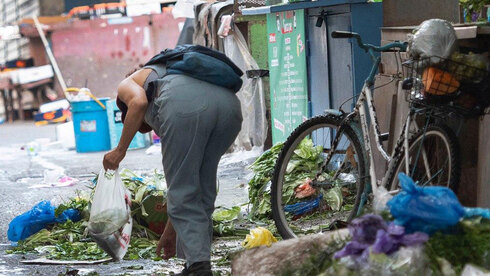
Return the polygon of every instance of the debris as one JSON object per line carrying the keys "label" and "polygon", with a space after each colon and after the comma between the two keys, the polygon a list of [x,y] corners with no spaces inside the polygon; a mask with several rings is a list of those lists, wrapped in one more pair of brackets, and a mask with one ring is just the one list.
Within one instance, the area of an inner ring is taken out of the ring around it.
{"label": "debris", "polygon": [[379,214],[388,210],[387,202],[391,200],[392,196],[384,186],[379,186],[376,190],[374,194],[373,209],[376,214]]}
{"label": "debris", "polygon": [[399,173],[399,178],[402,191],[391,199],[387,204],[391,213],[395,219],[395,224],[403,225],[408,233],[420,231],[431,234],[439,230],[443,230],[458,223],[463,216],[485,216],[490,220],[490,211],[484,209],[472,208],[463,208],[454,192],[450,188],[438,186],[421,187],[417,186],[412,179],[403,173]]}
{"label": "debris", "polygon": [[294,204],[288,205],[287,204],[284,208],[285,212],[287,212],[291,213],[295,216],[299,216],[310,212],[319,207],[321,201],[324,195],[320,194],[317,198],[307,201],[299,202]]}
{"label": "debris", "polygon": [[166,184],[164,175],[156,170],[150,176],[143,177],[127,169],[123,169],[120,173],[121,178],[125,186],[131,193],[133,195],[131,204],[132,214],[133,217],[138,223],[147,227],[152,231],[159,235],[163,233],[168,218],[166,208]]}
{"label": "debris", "polygon": [[[275,165],[279,154],[283,147],[283,143],[278,143],[264,153],[251,165],[254,175],[249,184],[249,198],[252,209],[249,215],[255,219],[262,220],[270,218],[271,211],[270,198],[270,182],[273,175]],[[315,147],[311,139],[305,138],[298,146],[293,155],[287,167],[286,172],[285,181],[283,189],[283,202],[290,204],[295,202],[295,189],[302,184],[309,178],[315,177],[318,168],[321,164],[322,160],[322,151],[321,147]]]}
{"label": "debris", "polygon": [[16,242],[27,238],[45,228],[50,224],[57,223],[62,223],[68,220],[76,221],[80,220],[80,213],[76,210],[70,209],[64,210],[60,216],[55,217],[55,207],[48,201],[42,201],[37,204],[30,210],[16,217],[10,222],[8,232],[8,239],[13,242]]}
{"label": "debris", "polygon": [[312,180],[309,178],[307,178],[302,184],[295,188],[295,197],[299,199],[305,198],[310,196],[316,193],[316,191],[311,185]]}
{"label": "debris", "polygon": [[270,192],[264,192],[272,177],[275,163],[278,156],[283,146],[283,143],[278,143],[265,152],[255,160],[255,162],[250,166],[254,174],[253,178],[249,182],[249,203],[253,206],[249,216],[256,219],[264,219],[269,217],[271,212],[270,199]]}
{"label": "debris", "polygon": [[[304,236],[294,239],[283,240],[273,244],[269,247],[264,246],[242,251],[232,260],[232,275],[240,276],[251,275],[318,275],[321,273],[310,273],[306,270],[295,270],[311,258],[314,254],[328,250],[331,250],[328,258],[317,260],[312,267],[318,267],[322,261],[333,261],[332,257],[335,251],[339,249],[345,244],[344,240],[348,237],[348,232],[346,228],[340,230]],[[284,273],[287,268],[297,272],[288,274]]]}
{"label": "debris", "polygon": [[454,269],[457,273],[461,273],[464,267],[468,262],[478,266],[481,266],[486,269],[490,269],[490,220],[479,217],[480,218],[466,219],[459,223],[448,232],[444,233],[440,232],[435,233],[427,242],[425,250],[434,265],[432,265],[436,271],[440,271],[442,268],[435,259],[442,258],[450,261]]}
{"label": "debris", "polygon": [[146,149],[145,153],[148,155],[159,154],[161,153],[161,144],[159,143],[155,144],[154,144],[147,149]]}
{"label": "debris", "polygon": [[242,242],[242,246],[246,248],[247,249],[249,249],[257,247],[264,245],[269,247],[272,243],[277,242],[277,239],[273,236],[271,232],[265,228],[261,227],[257,227],[259,228],[252,229],[250,230],[250,234],[246,235],[246,239]]}
{"label": "debris", "polygon": [[[59,222],[63,218],[62,214],[67,210],[75,210],[80,214],[81,220],[77,222],[73,222],[69,220],[64,223],[47,224],[46,228],[24,240],[20,240],[16,247],[6,251],[7,254],[19,254],[32,253],[45,254],[44,258],[47,260],[62,260],[72,263],[75,261],[82,261],[91,264],[91,260],[98,260],[97,263],[107,261],[109,256],[101,249],[97,245],[87,234],[87,230],[89,214],[89,207],[91,200],[91,193],[83,192],[77,192],[77,196],[70,199],[56,208],[52,207],[53,215]],[[125,259],[130,260],[147,259],[160,260],[161,258],[156,255],[156,245],[160,235],[134,220],[133,225],[132,236]],[[126,187],[134,193],[138,191],[141,187],[150,187],[150,189],[146,189],[141,202],[145,202],[155,194],[159,194],[163,200],[165,192],[157,189],[164,189],[163,175],[157,172],[147,177],[143,178],[128,170],[123,170],[121,173],[122,180]],[[133,199],[132,204],[132,211],[135,216],[141,215],[141,207]],[[149,212],[150,217],[153,212]]]}
{"label": "debris", "polygon": [[336,253],[334,257],[338,259],[348,256],[353,256],[356,264],[366,264],[371,253],[377,253],[390,254],[395,252],[402,246],[413,246],[422,244],[428,240],[428,235],[421,232],[417,232],[413,234],[405,234],[405,229],[401,226],[393,224],[387,224],[382,217],[377,215],[368,214],[354,220],[349,224],[349,229],[352,239],[344,248]]}
{"label": "debris", "polygon": [[20,262],[24,264],[37,265],[51,265],[49,264],[56,265],[92,265],[105,263],[111,261],[111,258],[107,258],[99,260],[92,260],[94,261],[86,260],[82,261],[72,260],[51,260],[44,257],[43,257],[31,260],[24,260]]}
{"label": "debris", "polygon": [[125,269],[132,270],[143,270],[143,266],[141,265],[135,265],[131,266],[125,267]]}
{"label": "debris", "polygon": [[232,221],[239,218],[240,213],[241,209],[239,206],[235,206],[230,209],[216,209],[213,214],[212,216],[213,220],[213,222],[227,222]]}
{"label": "debris", "polygon": [[328,191],[325,195],[325,199],[331,210],[338,211],[342,208],[343,201],[343,197],[341,187],[337,186],[328,190]]}
{"label": "debris", "polygon": [[[234,206],[231,208],[216,208],[212,216],[213,220],[213,231],[216,236],[224,237],[225,236],[245,237],[249,232],[248,228],[246,226],[249,226],[251,224],[243,221],[243,217],[241,213],[241,208],[238,206]],[[245,224],[244,228],[243,224]]]}

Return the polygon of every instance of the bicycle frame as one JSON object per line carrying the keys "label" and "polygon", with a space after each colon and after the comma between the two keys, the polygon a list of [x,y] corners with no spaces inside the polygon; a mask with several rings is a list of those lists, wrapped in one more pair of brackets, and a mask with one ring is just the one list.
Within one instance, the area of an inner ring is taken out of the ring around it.
{"label": "bicycle frame", "polygon": [[[371,127],[375,132],[375,141],[377,150],[388,163],[388,172],[395,164],[394,156],[399,152],[402,138],[403,140],[403,146],[408,150],[408,139],[409,129],[415,113],[411,111],[408,115],[396,144],[396,146],[391,156],[385,151],[381,141],[381,134],[378,123],[371,90],[366,82],[363,88],[354,110],[348,117],[351,116],[359,115],[360,123],[362,129],[364,145],[365,147],[366,157],[369,161],[369,174],[372,176],[370,180],[371,188],[375,194],[378,187],[375,171],[376,173],[376,167],[372,150],[368,119],[366,115],[369,113]],[[406,170],[408,173],[408,165],[409,151],[405,150]],[[387,177],[383,177],[381,184],[381,186],[386,187]],[[424,160],[427,160],[425,151],[422,152]],[[417,126],[415,123],[414,126],[417,130]]]}
{"label": "bicycle frame", "polygon": [[[375,171],[376,171],[369,133],[369,125],[367,115],[371,118],[371,126],[375,132],[375,139],[377,150],[389,164],[390,168],[394,165],[393,158],[399,150],[400,143],[400,139],[404,139],[404,146],[408,149],[408,137],[409,129],[414,112],[410,112],[406,119],[405,124],[398,140],[397,146],[390,157],[383,147],[381,140],[381,134],[373,101],[372,89],[377,71],[381,58],[375,55],[375,52],[384,52],[394,48],[406,49],[406,45],[402,43],[398,42],[391,43],[381,47],[377,47],[369,44],[363,44],[361,38],[357,33],[350,37],[357,38],[358,45],[369,54],[373,61],[373,66],[369,75],[365,82],[353,112],[347,115],[343,120],[332,144],[332,149],[336,149],[343,132],[341,128],[356,116],[359,115],[366,155],[366,160],[369,160],[369,174],[372,176],[370,180],[371,188],[375,194],[378,187]],[[408,173],[408,150],[405,150],[406,168]],[[328,154],[324,164],[325,167],[329,162],[332,156]],[[384,177],[381,185],[386,186],[387,177]],[[422,156],[426,159],[425,151]],[[345,38],[346,33],[342,34]],[[340,38],[342,36],[336,36]],[[334,152],[335,150],[330,151]]]}

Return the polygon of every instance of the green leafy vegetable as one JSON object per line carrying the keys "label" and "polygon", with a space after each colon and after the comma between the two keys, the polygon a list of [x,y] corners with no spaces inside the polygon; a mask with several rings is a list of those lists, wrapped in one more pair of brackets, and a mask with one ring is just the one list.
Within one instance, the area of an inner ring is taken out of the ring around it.
{"label": "green leafy vegetable", "polygon": [[477,219],[465,220],[459,224],[449,233],[443,233],[439,232],[434,234],[429,240],[426,245],[425,250],[430,259],[434,270],[440,271],[437,259],[442,258],[450,261],[455,271],[460,274],[466,263],[471,263],[486,269],[490,269],[490,220],[486,220],[481,218],[475,218]]}
{"label": "green leafy vegetable", "polygon": [[238,218],[240,211],[241,210],[239,206],[235,206],[230,209],[219,209],[215,210],[212,216],[214,222],[221,222],[232,221]]}

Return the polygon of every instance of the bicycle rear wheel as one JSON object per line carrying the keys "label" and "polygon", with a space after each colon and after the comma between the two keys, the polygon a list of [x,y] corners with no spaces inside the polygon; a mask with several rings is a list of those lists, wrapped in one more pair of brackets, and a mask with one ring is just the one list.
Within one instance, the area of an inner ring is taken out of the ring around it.
{"label": "bicycle rear wheel", "polygon": [[364,186],[365,165],[361,143],[350,126],[346,125],[341,136],[337,147],[332,154],[332,158],[329,164],[324,164],[327,155],[331,152],[332,144],[336,134],[339,130],[340,118],[332,115],[323,115],[309,119],[296,128],[286,141],[276,163],[272,181],[271,194],[272,215],[279,232],[284,239],[293,238],[300,235],[323,231],[329,229],[335,221],[350,221],[357,213]]}
{"label": "bicycle rear wheel", "polygon": [[[409,171],[408,175],[421,186],[444,186],[450,188],[455,192],[457,192],[460,174],[460,167],[459,148],[456,136],[451,129],[444,125],[429,125],[425,131],[421,129],[409,139]],[[391,191],[399,188],[398,174],[402,171],[406,173],[405,156],[404,148],[402,148],[396,164],[388,182]]]}

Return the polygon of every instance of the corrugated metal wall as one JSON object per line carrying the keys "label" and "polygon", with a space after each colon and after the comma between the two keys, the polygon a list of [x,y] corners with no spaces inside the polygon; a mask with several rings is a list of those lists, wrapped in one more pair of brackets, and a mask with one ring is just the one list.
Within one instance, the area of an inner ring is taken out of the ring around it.
{"label": "corrugated metal wall", "polygon": [[[31,17],[35,15],[39,15],[39,0],[0,0],[0,26],[10,25],[14,25],[20,18]],[[0,65],[8,61],[20,58],[30,58],[30,53],[28,45],[28,39],[24,38],[9,40],[4,41],[0,40]]]}

